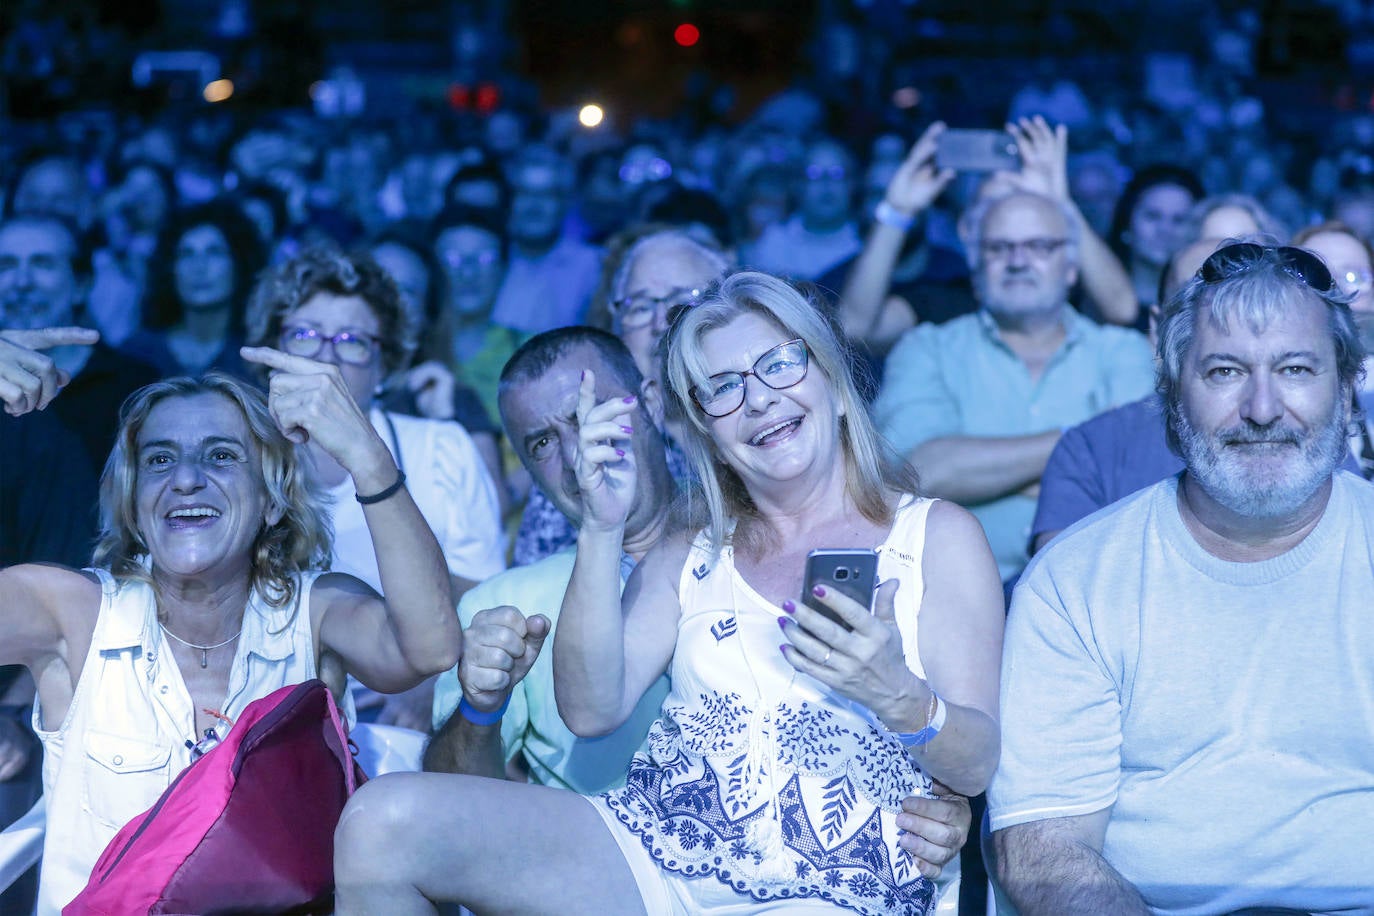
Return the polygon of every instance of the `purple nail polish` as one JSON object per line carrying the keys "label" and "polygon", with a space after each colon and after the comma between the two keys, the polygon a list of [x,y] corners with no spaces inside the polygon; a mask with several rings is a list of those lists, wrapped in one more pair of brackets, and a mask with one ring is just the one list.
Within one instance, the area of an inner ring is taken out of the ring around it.
{"label": "purple nail polish", "polygon": [[624,457],[626,453],[624,450],[618,448],[614,450],[618,457]]}
{"label": "purple nail polish", "polygon": [[827,593],[824,587],[820,585],[815,585],[812,590],[814,595],[818,597],[824,597]]}
{"label": "purple nail polish", "polygon": [[789,648],[789,644],[783,644],[778,647],[784,656],[787,654]]}
{"label": "purple nail polish", "polygon": [[790,614],[795,613],[795,604],[789,599],[787,599],[782,602],[781,606],[786,613]]}
{"label": "purple nail polish", "polygon": [[784,617],[778,617],[777,620],[780,627],[785,630],[791,621],[790,622],[790,618]]}
{"label": "purple nail polish", "polygon": [[623,403],[628,404],[632,404],[636,402],[636,397],[631,395],[623,398]]}
{"label": "purple nail polish", "polygon": [[633,427],[624,425],[623,424],[620,428],[623,433],[630,435],[634,433]]}

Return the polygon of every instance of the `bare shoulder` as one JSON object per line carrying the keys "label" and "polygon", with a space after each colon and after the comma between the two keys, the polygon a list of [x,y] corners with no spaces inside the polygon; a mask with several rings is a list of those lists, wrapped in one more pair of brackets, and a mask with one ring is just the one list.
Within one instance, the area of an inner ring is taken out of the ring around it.
{"label": "bare shoulder", "polygon": [[101,598],[101,580],[92,572],[50,563],[31,563],[9,567],[0,571],[7,591],[24,596],[23,600],[58,609],[70,609],[93,613],[98,609]]}
{"label": "bare shoulder", "polygon": [[966,549],[973,546],[987,547],[987,540],[981,525],[973,514],[953,501],[945,499],[936,499],[930,507],[926,525],[926,548],[928,552],[933,548],[945,553]]}
{"label": "bare shoulder", "polygon": [[27,661],[58,650],[64,642],[82,653],[90,640],[101,605],[102,591],[99,578],[92,573],[54,564],[41,563],[13,566],[0,571],[0,624],[5,634],[7,652],[2,654],[9,661]]}
{"label": "bare shoulder", "polygon": [[640,563],[646,574],[656,577],[667,577],[675,583],[681,572],[690,552],[694,535],[687,532],[676,532],[666,536],[651,548]]}

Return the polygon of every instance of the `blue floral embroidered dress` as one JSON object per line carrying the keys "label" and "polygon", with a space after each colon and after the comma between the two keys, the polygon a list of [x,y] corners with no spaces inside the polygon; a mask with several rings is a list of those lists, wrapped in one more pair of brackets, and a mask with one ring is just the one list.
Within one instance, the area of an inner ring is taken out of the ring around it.
{"label": "blue floral embroidered dress", "polygon": [[[671,671],[672,689],[649,735],[647,749],[634,757],[625,787],[602,796],[622,827],[634,833],[662,868],[686,876],[711,876],[758,900],[821,898],[862,914],[925,915],[934,900],[934,884],[920,875],[916,862],[898,846],[895,819],[904,796],[931,794],[931,784],[902,746],[869,711],[792,668],[781,655],[776,606],[752,590],[736,572],[728,546],[714,561],[701,535],[690,550],[679,587],[682,613]],[[929,499],[908,498],[900,507],[889,539],[879,547],[879,578],[901,578],[896,615],[909,668],[923,676],[916,641],[916,617],[923,591],[920,563]]]}

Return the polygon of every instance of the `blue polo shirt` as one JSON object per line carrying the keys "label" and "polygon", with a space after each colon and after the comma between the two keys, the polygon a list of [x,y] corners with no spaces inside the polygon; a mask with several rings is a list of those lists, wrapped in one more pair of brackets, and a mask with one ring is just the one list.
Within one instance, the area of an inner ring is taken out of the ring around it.
{"label": "blue polo shirt", "polygon": [[[1004,343],[990,314],[982,310],[938,325],[923,324],[903,334],[887,358],[883,385],[873,405],[874,421],[902,455],[928,440],[948,436],[1005,437],[1027,435],[1076,425],[1104,411],[1146,396],[1154,389],[1153,353],[1145,337],[1134,330],[1099,325],[1065,305],[1061,313],[1067,335],[1038,380],[1033,382],[1026,364]],[[1028,560],[1027,545],[1037,501],[1028,495],[1014,494],[966,507],[982,522],[1004,580],[1016,576]]]}

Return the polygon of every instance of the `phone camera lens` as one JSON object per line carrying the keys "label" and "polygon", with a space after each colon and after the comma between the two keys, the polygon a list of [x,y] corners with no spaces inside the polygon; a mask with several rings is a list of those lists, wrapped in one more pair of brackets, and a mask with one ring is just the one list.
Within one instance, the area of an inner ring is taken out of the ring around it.
{"label": "phone camera lens", "polygon": [[850,569],[845,567],[838,567],[835,572],[835,581],[844,581],[850,578]]}

